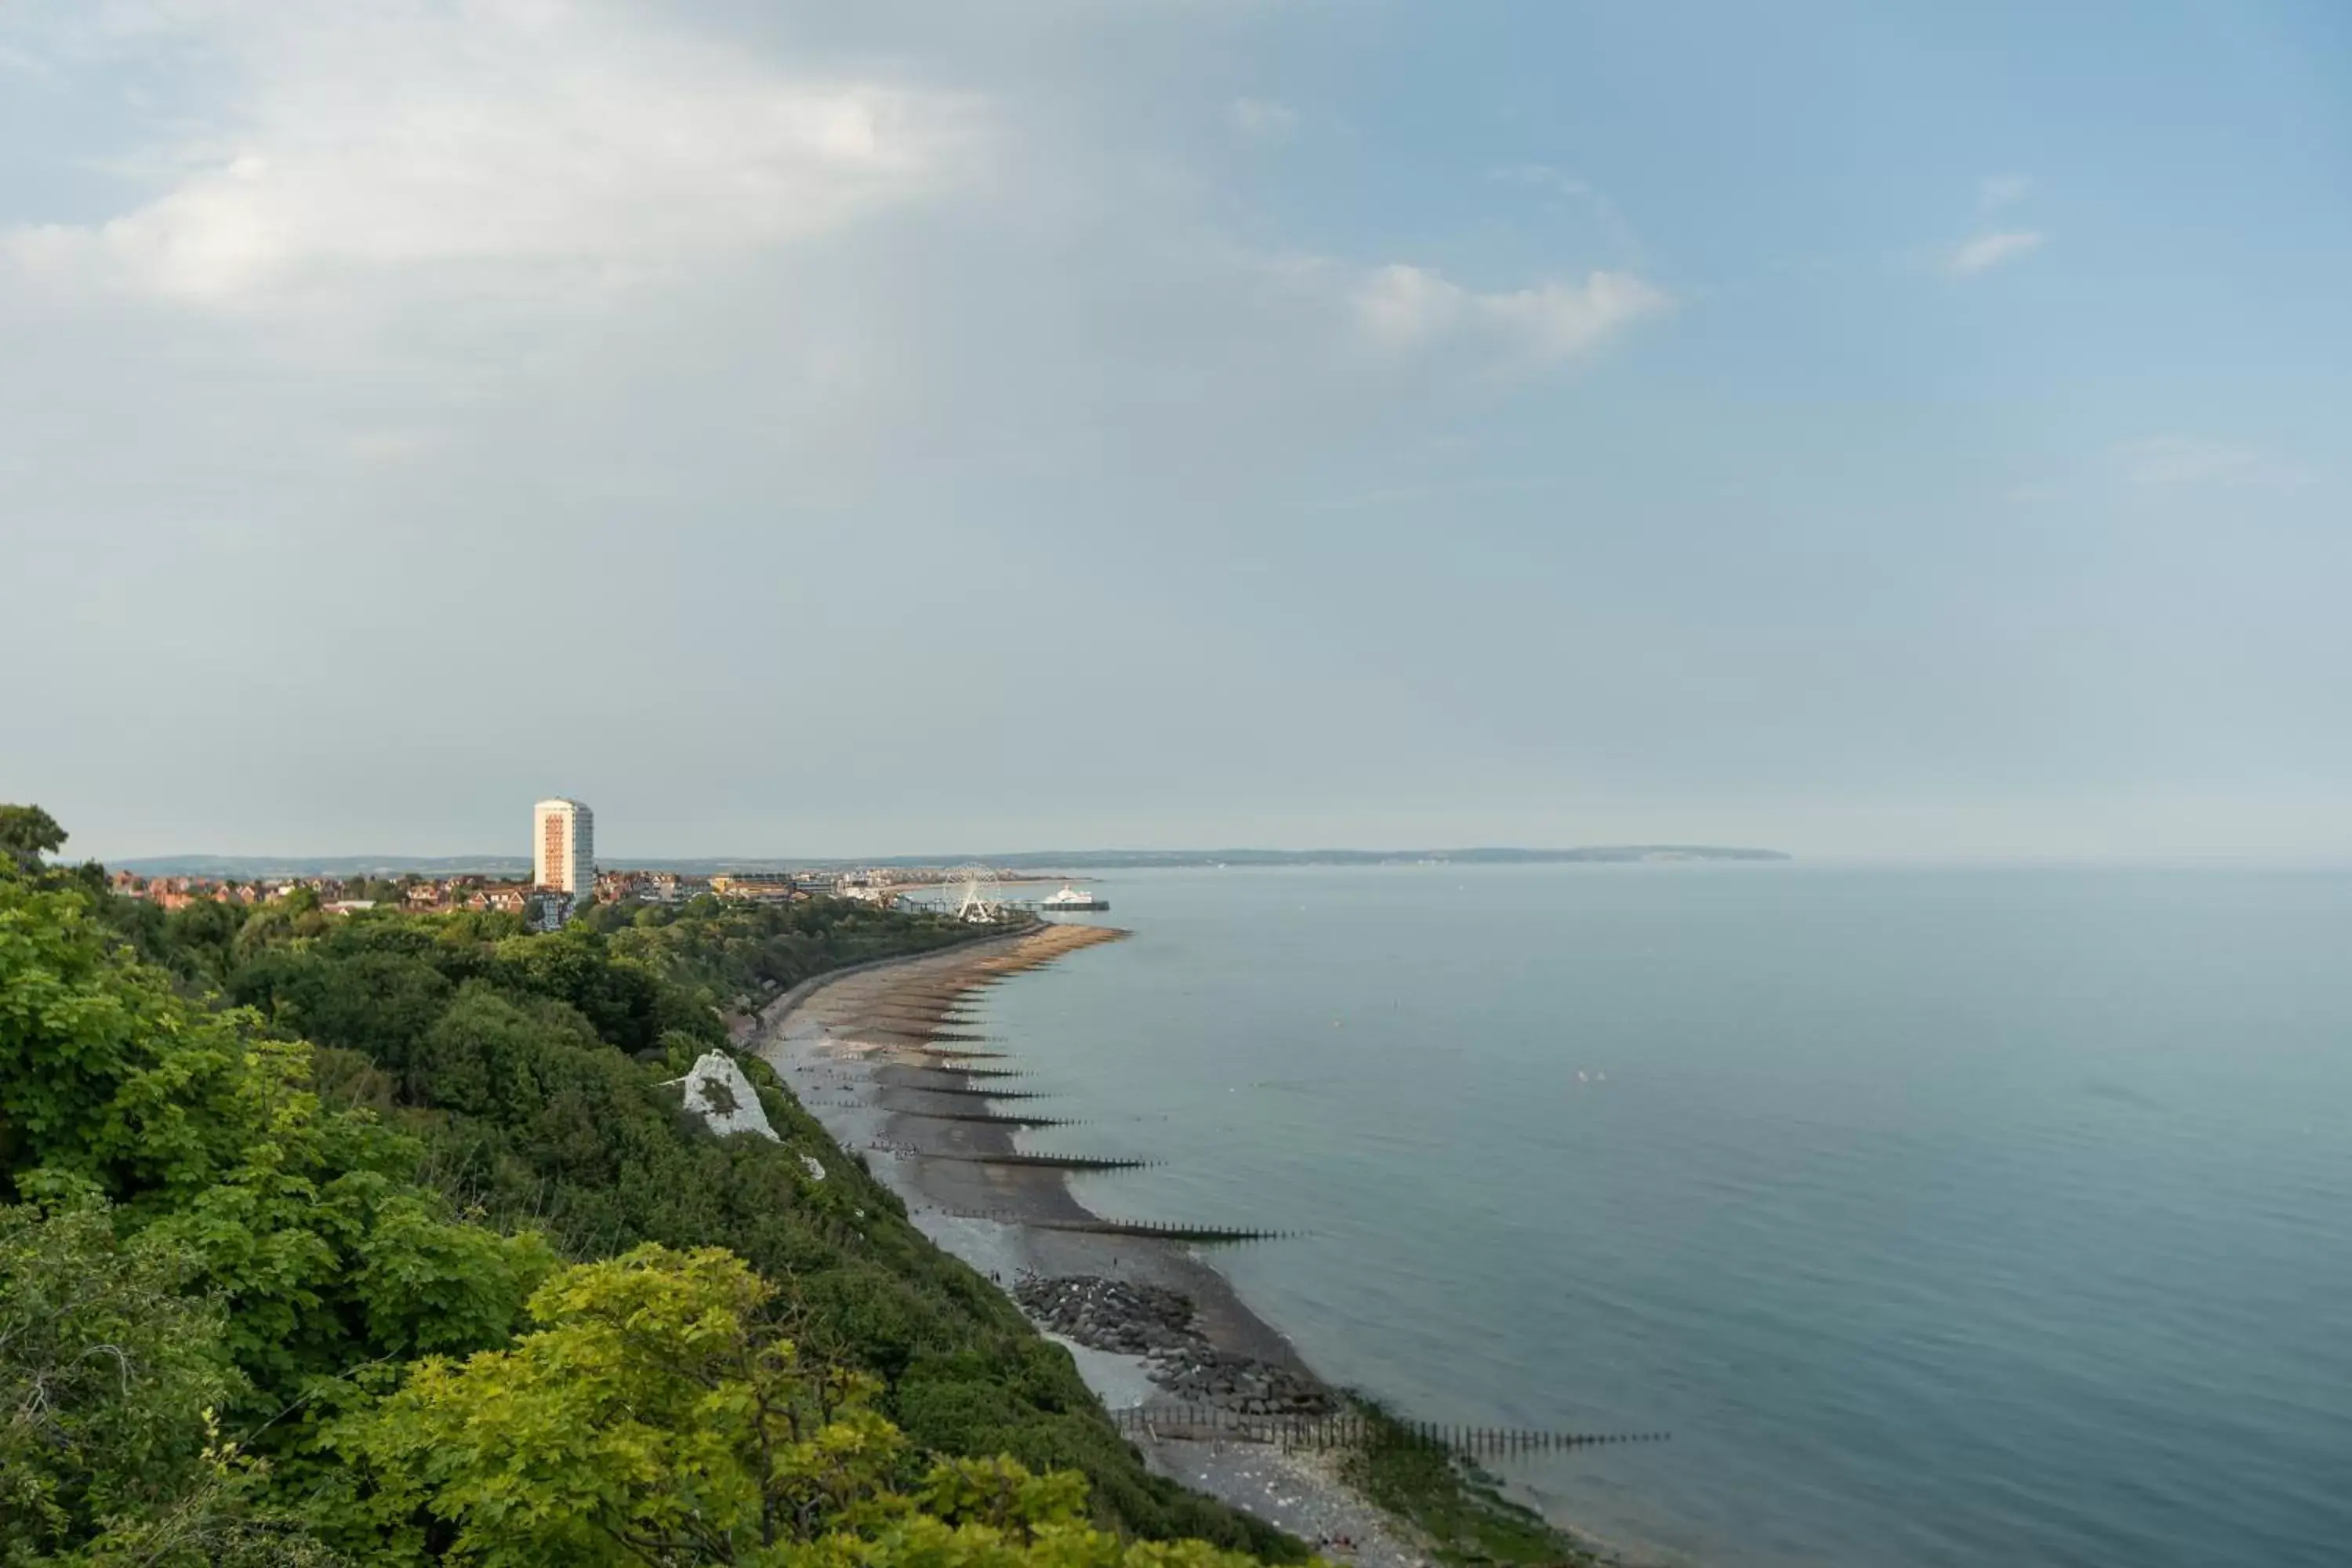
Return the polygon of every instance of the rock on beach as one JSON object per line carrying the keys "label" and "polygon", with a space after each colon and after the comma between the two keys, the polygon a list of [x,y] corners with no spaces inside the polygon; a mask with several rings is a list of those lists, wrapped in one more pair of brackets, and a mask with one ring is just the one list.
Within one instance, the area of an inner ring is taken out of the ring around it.
{"label": "rock on beach", "polygon": [[1145,1358],[1150,1378],[1172,1398],[1259,1415],[1320,1415],[1335,1408],[1330,1392],[1314,1378],[1291,1368],[1216,1349],[1194,1324],[1194,1303],[1181,1292],[1162,1287],[1095,1276],[1072,1276],[1055,1279],[1031,1277],[1015,1285],[1014,1298],[1039,1325],[1089,1348]]}

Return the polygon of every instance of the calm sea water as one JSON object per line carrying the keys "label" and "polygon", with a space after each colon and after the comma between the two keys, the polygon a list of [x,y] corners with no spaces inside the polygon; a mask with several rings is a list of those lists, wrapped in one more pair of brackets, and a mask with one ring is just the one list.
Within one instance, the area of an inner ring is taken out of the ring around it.
{"label": "calm sea water", "polygon": [[1003,986],[988,1005],[1031,1069],[1091,1125],[1038,1138],[1035,1146],[1163,1158],[1163,1169],[1088,1181],[1082,1194],[1106,1214],[1307,1229],[1313,1237],[1220,1254],[1244,1295],[1324,1372],[1430,1419],[1602,1431],[1668,1429],[1671,1443],[1512,1463],[1506,1473],[1555,1514],[1652,1557],[1711,1564],[2292,1566],[2352,1563],[2352,877],[2205,873],[1843,872],[1801,867],[1231,870],[1120,874],[1097,883],[1135,937]]}

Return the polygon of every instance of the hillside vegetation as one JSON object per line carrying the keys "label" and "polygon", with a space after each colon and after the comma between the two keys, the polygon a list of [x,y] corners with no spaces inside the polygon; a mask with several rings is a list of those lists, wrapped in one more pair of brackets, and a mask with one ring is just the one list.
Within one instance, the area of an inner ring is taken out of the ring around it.
{"label": "hillside vegetation", "polygon": [[669,1079],[726,1037],[719,1008],[842,963],[955,941],[947,922],[824,901],[756,909],[700,903],[537,935],[498,915],[326,914],[304,895],[249,908],[198,903],[171,913],[110,896],[98,871],[47,867],[64,835],[29,808],[0,808],[0,1564],[47,1563],[1213,1563],[1223,1551],[1295,1560],[1297,1542],[1144,1472],[1056,1349],[979,1277],[922,1239],[891,1194],[839,1150],[758,1062],[744,1063],[782,1141],[713,1138],[680,1115]]}

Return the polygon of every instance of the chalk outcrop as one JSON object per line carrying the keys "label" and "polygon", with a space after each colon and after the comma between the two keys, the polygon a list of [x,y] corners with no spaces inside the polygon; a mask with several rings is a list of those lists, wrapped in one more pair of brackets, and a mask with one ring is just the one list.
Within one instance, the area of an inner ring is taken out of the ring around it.
{"label": "chalk outcrop", "polygon": [[739,1065],[725,1052],[713,1050],[699,1058],[679,1083],[685,1109],[698,1115],[713,1133],[721,1137],[748,1131],[772,1141],[781,1141],[766,1116],[752,1085]]}

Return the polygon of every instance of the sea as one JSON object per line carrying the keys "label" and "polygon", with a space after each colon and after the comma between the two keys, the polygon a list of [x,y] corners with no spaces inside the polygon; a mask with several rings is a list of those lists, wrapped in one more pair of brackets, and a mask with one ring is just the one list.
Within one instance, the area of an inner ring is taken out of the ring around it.
{"label": "sea", "polygon": [[1489,1462],[1517,1495],[1638,1561],[1676,1564],[2341,1568],[2352,1562],[2352,875],[2208,871],[1834,869],[1800,865],[1438,866],[1120,871],[1094,883],[1132,940],[1087,951],[988,993],[988,1019],[1071,1126],[1033,1134],[1027,1147],[1156,1160],[1153,1169],[1081,1180],[1079,1196],[1103,1215],[1301,1233],[1207,1254],[1320,1373],[1423,1420],[1593,1434],[1665,1432],[1667,1441]]}

